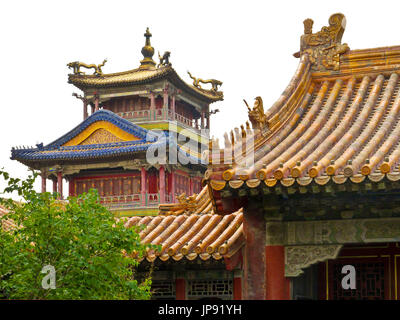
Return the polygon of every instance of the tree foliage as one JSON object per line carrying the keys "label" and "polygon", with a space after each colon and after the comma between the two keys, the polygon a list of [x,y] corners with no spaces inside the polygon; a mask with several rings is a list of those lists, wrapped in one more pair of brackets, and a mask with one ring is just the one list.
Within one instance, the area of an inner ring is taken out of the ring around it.
{"label": "tree foliage", "polygon": [[[17,227],[7,231],[0,227],[0,297],[11,299],[149,299],[151,280],[149,276],[139,283],[135,278],[135,271],[138,264],[137,257],[141,256],[150,245],[143,245],[138,234],[139,228],[125,228],[122,221],[116,221],[112,213],[99,203],[97,190],[93,189],[77,197],[71,197],[66,201],[58,201],[56,193],[37,193],[33,186],[37,173],[33,173],[25,180],[10,177],[8,173],[0,170],[0,177],[7,181],[8,186],[4,189],[4,194],[17,193],[24,200],[17,202],[10,199],[0,198],[0,203],[10,211],[7,215],[0,217],[0,226],[3,219],[12,219]],[[42,282],[44,275],[41,271],[45,265],[54,266],[56,273],[56,289],[43,289]],[[133,252],[137,255],[125,255]]]}

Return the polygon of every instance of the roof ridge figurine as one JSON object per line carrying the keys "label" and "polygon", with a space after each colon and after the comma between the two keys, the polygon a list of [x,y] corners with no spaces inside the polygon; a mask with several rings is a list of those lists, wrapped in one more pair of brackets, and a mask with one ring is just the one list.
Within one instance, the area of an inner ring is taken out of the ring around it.
{"label": "roof ridge figurine", "polygon": [[188,70],[187,72],[192,80],[193,78],[193,86],[197,87],[198,88],[203,89],[200,84],[201,83],[208,84],[206,83],[211,83],[212,86],[211,91],[216,92],[218,91],[218,86],[220,86],[224,83],[220,81],[215,79],[210,79],[204,80],[200,78],[193,77],[191,73]]}
{"label": "roof ridge figurine", "polygon": [[303,21],[304,27],[304,33],[301,37],[301,42],[300,51],[294,54],[295,57],[299,57],[304,54],[308,54],[312,67],[313,71],[339,70],[340,62],[340,55],[350,50],[349,46],[345,43],[341,45],[341,41],[346,25],[346,17],[341,13],[337,13],[330,16],[329,21],[329,26],[324,26],[318,33],[312,33],[313,23],[313,19],[307,19]]}
{"label": "roof ridge figurine", "polygon": [[73,69],[73,73],[75,74],[82,75],[86,74],[84,72],[80,71],[80,68],[83,67],[89,69],[93,68],[94,70],[94,75],[99,75],[97,76],[103,75],[103,73],[101,68],[104,66],[107,61],[107,59],[103,59],[105,60],[100,64],[97,65],[93,64],[87,64],[79,61],[71,62],[67,64],[68,68]]}
{"label": "roof ridge figurine", "polygon": [[171,63],[169,62],[170,54],[172,54],[168,51],[165,51],[162,57],[160,54],[160,52],[158,52],[158,54],[160,62],[157,66],[157,68],[161,67],[162,66],[171,66]]}
{"label": "roof ridge figurine", "polygon": [[246,100],[243,99],[248,109],[249,120],[251,121],[253,129],[262,129],[266,123],[267,121],[267,117],[264,112],[263,103],[263,99],[259,96],[258,95],[255,99],[254,105],[252,109],[249,106]]}

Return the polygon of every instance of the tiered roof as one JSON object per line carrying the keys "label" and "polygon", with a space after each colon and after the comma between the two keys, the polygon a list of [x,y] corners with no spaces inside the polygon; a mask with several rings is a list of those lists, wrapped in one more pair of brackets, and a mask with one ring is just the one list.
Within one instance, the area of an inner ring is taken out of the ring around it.
{"label": "tiered roof", "polygon": [[153,59],[154,50],[150,42],[151,34],[148,27],[145,34],[146,40],[145,46],[141,49],[144,57],[139,67],[135,69],[118,73],[104,74],[99,70],[92,75],[88,75],[77,72],[69,75],[69,82],[84,91],[91,90],[96,91],[100,89],[107,88],[123,87],[148,84],[163,80],[167,80],[180,89],[197,98],[208,103],[223,100],[223,92],[212,89],[208,90],[204,89],[199,86],[190,85],[183,81],[174,69],[169,61],[169,52],[167,52],[166,61],[162,61],[157,65]]}
{"label": "tiered roof", "polygon": [[124,226],[128,227],[145,224],[146,228],[139,233],[143,243],[148,243],[162,246],[161,252],[157,252],[153,250],[148,251],[145,258],[150,262],[158,258],[163,261],[171,259],[178,261],[184,258],[192,260],[198,257],[203,260],[207,260],[211,258],[218,260],[225,257],[231,257],[244,245],[243,226],[243,213],[241,209],[228,215],[223,216],[214,213],[207,185],[199,194],[188,198],[180,197],[180,203],[171,205],[160,205],[160,215],[151,217],[133,217],[128,220]]}
{"label": "tiered roof", "polygon": [[[40,144],[35,148],[13,148],[11,158],[19,161],[34,168],[40,168],[40,164],[44,162],[71,161],[105,159],[128,156],[134,154],[145,151],[151,146],[156,147],[168,141],[169,145],[176,143],[173,139],[169,139],[169,135],[166,133],[164,138],[160,138],[154,133],[118,116],[118,115],[110,111],[104,109],[97,111],[72,130],[58,139],[46,146]],[[182,145],[176,145],[176,149],[199,163],[201,155],[197,154],[189,154],[189,150]]]}
{"label": "tiered roof", "polygon": [[[361,50],[349,50],[348,45],[339,43],[344,30],[345,20],[342,14],[334,14],[329,21],[331,25],[314,34],[309,29],[310,18],[305,21],[305,34],[302,38],[302,50],[295,55],[300,57],[300,62],[296,73],[278,101],[269,108],[263,117],[254,115],[262,109],[257,105],[248,113],[254,129],[242,130],[241,136],[231,134],[235,141],[226,139],[230,153],[254,139],[254,154],[249,151],[234,153],[233,157],[223,160],[224,151],[217,152],[211,157],[214,165],[205,175],[214,190],[220,190],[224,188],[257,187],[262,183],[269,187],[280,185],[288,187],[296,183],[302,187],[314,182],[322,186],[330,181],[340,185],[349,179],[355,183],[360,183],[367,178],[372,181],[379,181],[386,177],[392,181],[400,179],[400,91],[400,46]],[[253,165],[246,165],[246,161],[255,156]]]}
{"label": "tiered roof", "polygon": [[[114,113],[107,110],[99,110],[93,114],[72,130],[58,139],[46,146],[40,144],[35,148],[28,148],[12,149],[12,155],[11,159],[15,159],[25,164],[33,165],[40,162],[47,161],[73,160],[103,158],[125,155],[147,150],[147,149],[156,139],[154,135],[149,134],[147,130],[120,117]],[[105,143],[99,139],[89,144],[84,143],[84,141],[106,127],[108,136],[106,139],[116,140],[118,142]]]}
{"label": "tiered roof", "polygon": [[165,66],[155,67],[149,69],[143,69],[139,68],[123,72],[99,75],[89,75],[69,74],[69,82],[84,91],[87,89],[94,89],[118,87],[122,87],[136,85],[142,85],[156,82],[162,80],[168,80],[177,87],[200,99],[205,100],[210,103],[223,100],[223,93],[219,91],[215,91],[198,88],[185,82],[170,65]]}

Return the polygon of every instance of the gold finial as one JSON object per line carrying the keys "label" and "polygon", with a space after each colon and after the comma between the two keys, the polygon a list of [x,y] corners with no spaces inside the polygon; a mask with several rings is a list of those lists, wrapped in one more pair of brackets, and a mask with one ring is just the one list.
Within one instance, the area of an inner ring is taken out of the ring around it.
{"label": "gold finial", "polygon": [[145,46],[142,48],[141,53],[143,54],[144,58],[141,62],[140,69],[145,69],[154,68],[156,64],[154,60],[152,58],[154,54],[154,49],[151,45],[150,41],[150,37],[153,35],[150,32],[148,26],[144,35],[146,39]]}

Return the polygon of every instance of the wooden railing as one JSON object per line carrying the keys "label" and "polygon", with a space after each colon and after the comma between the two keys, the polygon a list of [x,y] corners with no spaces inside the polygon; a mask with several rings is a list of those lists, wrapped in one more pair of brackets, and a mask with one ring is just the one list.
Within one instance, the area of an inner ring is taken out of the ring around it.
{"label": "wooden railing", "polygon": [[130,119],[147,120],[151,120],[151,111],[149,110],[140,110],[136,111],[132,111],[116,113],[121,117],[130,120]]}
{"label": "wooden railing", "polygon": [[160,202],[160,198],[159,193],[149,193],[147,194],[146,195],[146,204],[151,206],[152,205],[159,204]]}
{"label": "wooden railing", "polygon": [[142,202],[142,199],[141,194],[131,194],[133,195],[128,195],[108,196],[100,197],[100,203],[107,207],[112,208],[116,207],[120,208],[127,207],[136,207],[141,206]]}
{"label": "wooden railing", "polygon": [[[143,206],[142,198],[142,194],[132,194],[130,195],[124,195],[106,196],[100,197],[100,203],[109,208],[122,208],[139,207]],[[160,197],[159,193],[147,193],[145,196],[145,201],[144,206],[157,206],[160,202]],[[169,203],[172,202],[172,195],[166,193],[165,198],[165,202]]]}
{"label": "wooden railing", "polygon": [[187,118],[181,115],[176,113],[172,113],[172,111],[164,108],[160,109],[154,109],[153,112],[149,109],[145,110],[132,111],[122,112],[116,113],[121,117],[128,120],[132,120],[134,119],[139,121],[143,121],[148,120],[148,121],[157,120],[170,120],[175,121],[197,131],[201,130],[200,125],[196,125],[196,121],[192,119]]}

